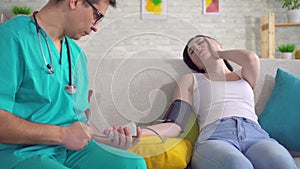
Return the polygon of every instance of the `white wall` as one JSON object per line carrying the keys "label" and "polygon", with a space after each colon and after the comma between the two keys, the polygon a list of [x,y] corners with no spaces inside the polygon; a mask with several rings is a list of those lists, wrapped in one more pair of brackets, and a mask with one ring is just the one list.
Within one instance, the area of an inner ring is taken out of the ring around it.
{"label": "white wall", "polygon": [[[276,22],[286,22],[285,10],[281,9],[279,3],[274,0],[222,0],[221,15],[203,15],[202,8],[202,0],[168,0],[168,19],[156,21],[142,20],[140,14],[141,5],[141,0],[118,0],[116,9],[110,8],[107,13],[104,21],[100,25],[99,32],[84,38],[78,42],[85,50],[89,58],[91,66],[90,65],[91,72],[95,72],[101,59],[108,57],[171,57],[180,58],[184,46],[188,39],[197,34],[206,34],[219,40],[225,49],[231,49],[236,48],[254,50],[260,57],[261,53],[261,40],[260,17],[268,14],[268,12],[274,11],[276,16]],[[276,40],[275,44],[286,43],[296,43],[299,50],[300,48],[300,27],[281,27],[276,29]],[[11,16],[10,10],[13,5],[26,5],[31,7],[36,11],[45,4],[48,0],[0,0],[0,12],[4,12],[7,17]]]}
{"label": "white wall", "polygon": [[[89,61],[89,70],[91,82],[90,88],[96,91],[94,95],[96,99],[92,99],[92,108],[93,112],[101,112],[98,114],[94,114],[95,118],[103,120],[101,113],[104,107],[100,105],[107,103],[111,98],[106,93],[114,94],[118,91],[122,96],[128,94],[128,99],[121,97],[116,99],[121,102],[113,101],[116,107],[112,106],[109,108],[116,109],[121,104],[129,102],[132,96],[141,97],[141,104],[147,111],[150,105],[153,94],[164,92],[161,88],[155,89],[147,94],[140,96],[133,86],[135,81],[142,77],[146,79],[144,83],[149,83],[155,86],[156,81],[147,76],[147,70],[157,70],[157,77],[163,76],[169,78],[174,76],[165,68],[157,69],[157,65],[147,67],[143,67],[144,64],[130,67],[122,71],[126,62],[117,67],[109,68],[102,59],[113,57],[128,58],[134,57],[141,58],[157,57],[158,58],[181,58],[181,53],[188,39],[197,34],[206,34],[219,40],[225,49],[232,49],[237,48],[254,50],[260,57],[261,53],[261,40],[260,17],[274,10],[276,17],[276,22],[286,22],[285,12],[275,0],[222,0],[222,10],[220,15],[203,15],[202,10],[202,0],[169,0],[168,9],[168,19],[159,21],[140,20],[141,0],[118,0],[118,4],[116,9],[110,8],[107,13],[104,21],[100,23],[100,31],[77,42],[86,51]],[[283,43],[296,43],[299,50],[300,48],[300,27],[281,27],[276,29],[276,44]],[[0,13],[3,12],[8,17],[12,16],[10,9],[15,5],[27,5],[38,11],[48,0],[0,0]],[[109,89],[103,91],[103,86],[101,82],[110,83],[109,79],[115,80],[124,87],[124,91],[113,88],[115,83],[111,82]],[[104,118],[107,122],[119,120],[120,114],[111,114],[111,116]],[[153,103],[165,103],[160,100],[164,98],[157,96]],[[122,80],[128,81],[127,76],[129,76],[130,84],[122,84]],[[122,117],[131,117],[125,112],[121,111]],[[172,67],[172,71],[177,72],[182,68]],[[167,90],[173,90],[173,86],[166,86]],[[163,110],[167,105],[158,107]],[[128,105],[128,108],[131,108],[136,105]],[[105,114],[114,112],[108,110]],[[129,70],[135,70],[130,74]],[[126,77],[122,76],[125,71]],[[135,111],[129,111],[130,114]],[[167,64],[164,66],[171,66]]]}

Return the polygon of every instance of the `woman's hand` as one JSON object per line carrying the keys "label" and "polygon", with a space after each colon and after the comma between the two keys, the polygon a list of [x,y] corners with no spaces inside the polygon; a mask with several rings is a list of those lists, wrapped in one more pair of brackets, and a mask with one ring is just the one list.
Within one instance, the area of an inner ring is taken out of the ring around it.
{"label": "woman's hand", "polygon": [[208,38],[204,38],[207,44],[208,44],[208,48],[212,56],[216,58],[216,59],[220,59],[220,57],[218,53],[219,51],[216,45],[218,45],[215,41]]}
{"label": "woman's hand", "polygon": [[[138,126],[137,129],[137,136],[135,137],[133,137],[129,129],[130,128],[119,126],[112,126],[114,127],[104,130],[103,134],[107,136],[108,138],[109,139],[105,139],[104,143],[111,146],[122,149],[127,150],[133,147],[140,141],[141,134],[141,130]],[[113,138],[109,138],[111,131],[113,134]]]}

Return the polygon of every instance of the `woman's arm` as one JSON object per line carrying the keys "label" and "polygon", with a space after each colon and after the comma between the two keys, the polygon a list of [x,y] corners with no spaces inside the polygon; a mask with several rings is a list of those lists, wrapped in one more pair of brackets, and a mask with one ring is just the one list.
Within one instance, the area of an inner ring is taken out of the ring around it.
{"label": "woman's arm", "polygon": [[[192,101],[193,83],[194,83],[193,76],[192,74],[186,74],[185,76],[184,74],[178,83],[174,91],[173,97],[173,101],[177,100],[181,100],[186,102],[192,105]],[[183,129],[177,124],[172,122],[168,122],[166,123],[162,123],[154,125],[148,126],[147,127],[152,129],[154,130],[162,136],[171,137],[176,137],[180,134]],[[155,136],[155,133],[147,129],[143,129],[142,127],[142,135],[146,135]]]}
{"label": "woman's arm", "polygon": [[254,88],[258,79],[259,74],[260,70],[260,64],[258,56],[253,52],[248,50],[227,50],[225,51],[218,51],[218,54],[221,59],[225,59],[233,62],[241,66],[242,68],[242,76],[250,85],[254,90]]}
{"label": "woman's arm", "polygon": [[193,90],[194,82],[193,75],[191,73],[183,75],[176,87],[173,96],[173,100],[182,100],[190,104],[191,106],[192,104],[193,99],[192,98],[193,94]]}

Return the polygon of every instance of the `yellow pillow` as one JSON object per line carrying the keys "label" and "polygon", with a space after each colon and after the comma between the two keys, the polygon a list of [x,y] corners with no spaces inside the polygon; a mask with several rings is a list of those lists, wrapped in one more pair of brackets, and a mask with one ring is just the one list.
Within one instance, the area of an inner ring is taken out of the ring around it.
{"label": "yellow pillow", "polygon": [[192,145],[189,140],[178,138],[167,138],[166,142],[164,143],[156,136],[142,136],[141,141],[133,148],[128,151],[130,151],[140,155],[140,156],[144,157],[145,160],[147,164],[147,168],[150,169],[182,169],[186,168],[191,159],[193,146]]}

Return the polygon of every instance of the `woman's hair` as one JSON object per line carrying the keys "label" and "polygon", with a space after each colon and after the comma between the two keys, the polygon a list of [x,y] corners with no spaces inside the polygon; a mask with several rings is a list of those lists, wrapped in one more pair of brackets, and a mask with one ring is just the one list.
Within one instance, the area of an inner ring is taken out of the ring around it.
{"label": "woman's hair", "polygon": [[[184,49],[183,54],[183,59],[187,66],[191,69],[199,73],[205,73],[205,70],[204,69],[200,69],[191,59],[188,53],[189,46],[188,46],[190,42],[194,39],[199,37],[203,37],[211,39],[218,43],[221,47],[222,46],[217,40],[208,36],[204,35],[196,35],[196,36],[190,39],[187,43]],[[227,68],[231,71],[233,71],[233,69],[229,62],[227,60],[223,59],[224,62]]]}

